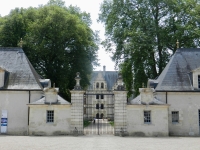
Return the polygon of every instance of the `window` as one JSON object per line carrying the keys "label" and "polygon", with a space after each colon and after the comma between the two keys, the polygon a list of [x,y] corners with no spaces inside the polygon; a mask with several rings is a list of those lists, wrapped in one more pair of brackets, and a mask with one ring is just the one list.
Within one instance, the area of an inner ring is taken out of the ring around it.
{"label": "window", "polygon": [[96,99],[99,99],[99,95],[96,95]]}
{"label": "window", "polygon": [[101,98],[102,99],[104,99],[104,95],[102,93]]}
{"label": "window", "polygon": [[96,104],[96,109],[99,109],[99,104]]}
{"label": "window", "polygon": [[53,123],[54,121],[54,110],[47,110],[47,123]]}
{"label": "window", "polygon": [[149,111],[144,111],[144,123],[146,124],[150,124],[151,122],[151,112]]}
{"label": "window", "polygon": [[96,88],[99,88],[99,83],[96,83]]}
{"label": "window", "polygon": [[104,109],[104,104],[101,104],[101,109]]}
{"label": "window", "polygon": [[101,83],[101,88],[104,88],[104,83]]}
{"label": "window", "polygon": [[172,123],[178,123],[179,121],[179,112],[177,111],[172,111]]}
{"label": "window", "polygon": [[200,75],[198,75],[198,88],[200,88]]}

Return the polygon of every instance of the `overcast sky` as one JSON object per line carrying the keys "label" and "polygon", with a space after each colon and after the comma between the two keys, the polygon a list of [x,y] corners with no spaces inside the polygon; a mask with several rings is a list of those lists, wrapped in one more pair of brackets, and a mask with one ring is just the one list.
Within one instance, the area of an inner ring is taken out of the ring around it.
{"label": "overcast sky", "polygon": [[[97,23],[97,21],[99,10],[100,4],[104,1],[102,0],[64,0],[66,6],[72,5],[74,6],[76,5],[81,8],[82,11],[85,11],[91,15],[91,18],[93,22],[92,26],[91,26],[93,30],[99,30],[100,32],[100,37],[103,41],[104,37],[104,28],[102,24]],[[47,0],[2,0],[0,4],[0,15],[3,16],[9,14],[10,10],[16,8],[16,7],[20,7],[27,8],[31,6],[34,7],[36,7],[41,4],[45,4],[49,1]],[[114,69],[114,62],[112,62],[109,56],[110,54],[105,52],[101,45],[100,47],[98,55],[98,56],[100,60],[99,62],[101,66],[96,68],[97,71],[102,70],[102,69],[105,64],[107,72],[108,71],[113,71]]]}

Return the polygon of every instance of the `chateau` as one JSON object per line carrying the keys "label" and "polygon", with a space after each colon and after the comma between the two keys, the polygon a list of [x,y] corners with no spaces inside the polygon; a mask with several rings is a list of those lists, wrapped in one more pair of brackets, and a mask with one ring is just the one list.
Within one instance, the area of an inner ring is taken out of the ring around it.
{"label": "chateau", "polygon": [[112,120],[114,120],[114,96],[113,91],[114,89],[117,85],[118,72],[116,71],[106,71],[106,66],[104,66],[103,69],[103,71],[93,71],[91,80],[90,81],[90,85],[87,90],[85,94],[84,107],[84,117],[85,119],[102,118],[108,118]]}

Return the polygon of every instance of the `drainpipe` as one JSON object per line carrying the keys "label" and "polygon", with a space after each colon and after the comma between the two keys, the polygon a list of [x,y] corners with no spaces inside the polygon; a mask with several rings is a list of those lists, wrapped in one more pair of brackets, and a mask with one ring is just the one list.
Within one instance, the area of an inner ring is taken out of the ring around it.
{"label": "drainpipe", "polygon": [[166,105],[168,102],[167,91],[166,94]]}
{"label": "drainpipe", "polygon": [[[29,119],[30,111],[30,107],[28,105],[28,126],[27,133],[29,136]],[[29,103],[30,105],[31,94],[30,89],[29,92]]]}

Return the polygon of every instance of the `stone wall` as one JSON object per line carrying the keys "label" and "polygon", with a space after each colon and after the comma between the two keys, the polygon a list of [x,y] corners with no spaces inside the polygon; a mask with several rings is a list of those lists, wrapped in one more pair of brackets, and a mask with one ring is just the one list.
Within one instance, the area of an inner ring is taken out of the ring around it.
{"label": "stone wall", "polygon": [[[27,104],[30,102],[33,102],[39,99],[40,99],[41,96],[43,92],[41,91],[0,91],[0,113],[2,113],[2,110],[7,110],[8,119],[7,128],[7,133],[5,134],[20,135],[27,135],[28,127],[28,108]],[[1,120],[1,116],[0,114],[0,118]]]}
{"label": "stone wall", "polygon": [[[168,105],[127,105],[127,131],[129,136],[168,136]],[[147,124],[144,123],[144,111],[150,111],[151,113],[151,122]]]}
{"label": "stone wall", "polygon": [[114,134],[116,135],[120,135],[122,131],[124,135],[125,133],[126,135],[127,129],[127,118],[126,114],[127,112],[126,108],[127,102],[126,100],[127,96],[127,91],[113,91],[115,99],[114,106]]}
{"label": "stone wall", "polygon": [[[55,105],[57,104],[52,105],[48,104],[50,105],[30,105],[30,109],[29,128],[29,135],[66,135],[70,134],[71,115],[71,105]],[[54,122],[52,123],[47,123],[47,110],[54,110]]]}
{"label": "stone wall", "polygon": [[74,131],[77,130],[79,134],[83,134],[83,97],[84,99],[83,95],[85,91],[77,90],[73,90],[69,92],[71,92],[71,101],[72,105],[71,110],[71,125],[70,130],[72,135]]}

